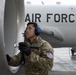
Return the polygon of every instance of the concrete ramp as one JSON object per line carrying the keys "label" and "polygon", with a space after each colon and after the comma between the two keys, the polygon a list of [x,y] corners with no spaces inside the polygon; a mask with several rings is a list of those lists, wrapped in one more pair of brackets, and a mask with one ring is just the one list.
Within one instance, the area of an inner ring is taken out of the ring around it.
{"label": "concrete ramp", "polygon": [[51,75],[76,75],[76,72],[64,71],[52,71],[48,74]]}

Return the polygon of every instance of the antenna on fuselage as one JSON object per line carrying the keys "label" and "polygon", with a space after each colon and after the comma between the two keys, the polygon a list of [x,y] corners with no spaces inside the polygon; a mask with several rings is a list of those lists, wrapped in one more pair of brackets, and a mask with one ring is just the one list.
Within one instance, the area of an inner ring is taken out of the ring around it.
{"label": "antenna on fuselage", "polygon": [[41,1],[42,4],[45,4],[43,3],[45,2]]}
{"label": "antenna on fuselage", "polygon": [[31,4],[31,2],[29,1],[27,1],[27,4]]}

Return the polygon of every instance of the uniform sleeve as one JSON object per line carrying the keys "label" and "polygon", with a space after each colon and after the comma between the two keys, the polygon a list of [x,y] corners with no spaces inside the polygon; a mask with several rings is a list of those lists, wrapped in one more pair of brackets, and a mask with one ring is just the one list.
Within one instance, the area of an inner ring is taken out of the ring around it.
{"label": "uniform sleeve", "polygon": [[41,56],[36,54],[33,52],[31,54],[31,59],[30,59],[34,64],[35,66],[43,69],[48,69],[48,70],[52,69],[53,63],[53,49],[49,43],[47,42],[45,42],[42,47],[41,49],[42,53],[42,55]]}
{"label": "uniform sleeve", "polygon": [[21,52],[17,54],[19,55],[16,55],[13,57],[11,59],[8,63],[9,65],[14,66],[19,66],[21,63],[21,57],[22,57],[21,53]]}

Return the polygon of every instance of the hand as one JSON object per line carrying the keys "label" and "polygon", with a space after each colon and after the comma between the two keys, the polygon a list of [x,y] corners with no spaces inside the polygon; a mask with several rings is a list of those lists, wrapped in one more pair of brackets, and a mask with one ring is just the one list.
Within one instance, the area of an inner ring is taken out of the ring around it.
{"label": "hand", "polygon": [[24,54],[28,56],[32,53],[31,52],[30,48],[28,44],[24,42],[20,42],[19,45],[19,49],[20,51],[26,53]]}
{"label": "hand", "polygon": [[6,53],[6,58],[8,62],[11,60],[11,57],[7,54]]}

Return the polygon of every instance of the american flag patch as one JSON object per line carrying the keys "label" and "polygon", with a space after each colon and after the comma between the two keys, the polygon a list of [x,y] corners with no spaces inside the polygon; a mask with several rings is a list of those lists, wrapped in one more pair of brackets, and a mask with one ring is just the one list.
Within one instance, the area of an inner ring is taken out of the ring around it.
{"label": "american flag patch", "polygon": [[53,54],[49,51],[47,53],[47,57],[51,59],[52,57],[53,59]]}

